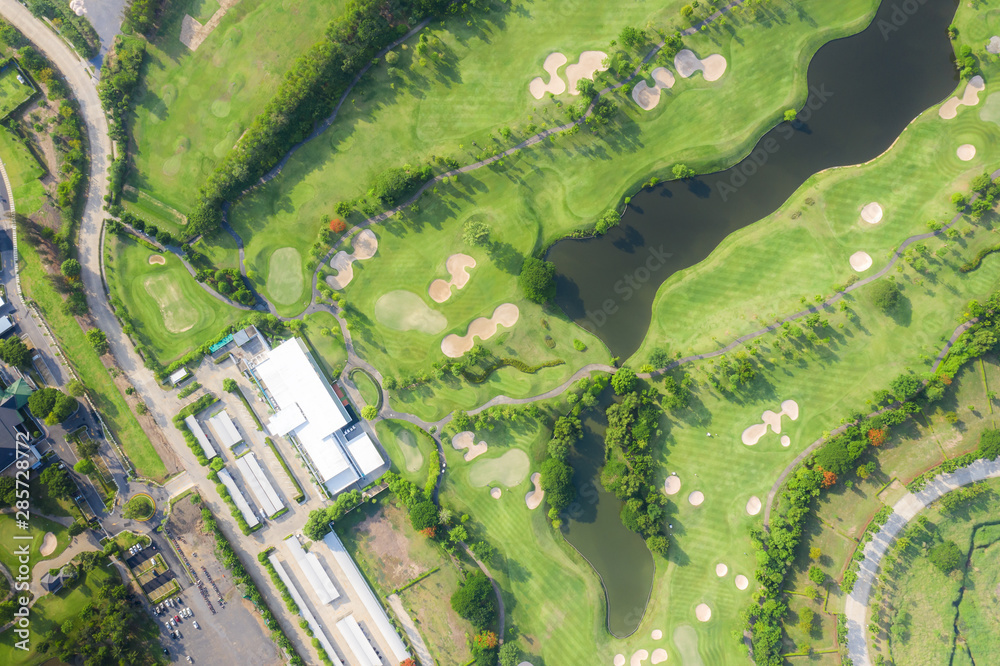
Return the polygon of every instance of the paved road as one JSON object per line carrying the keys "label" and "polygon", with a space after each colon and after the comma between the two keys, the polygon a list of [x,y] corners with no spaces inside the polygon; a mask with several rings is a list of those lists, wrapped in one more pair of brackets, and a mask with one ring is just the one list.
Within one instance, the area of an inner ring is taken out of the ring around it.
{"label": "paved road", "polygon": [[890,546],[905,527],[920,511],[952,490],[990,478],[1000,478],[1000,459],[990,461],[978,460],[966,467],[951,473],[938,475],[918,493],[905,495],[894,506],[894,511],[880,530],[864,548],[865,559],[861,562],[858,578],[852,591],[845,602],[845,613],[848,627],[847,642],[848,653],[855,666],[871,666],[867,637],[868,633],[866,621],[870,594],[878,573],[881,561]]}

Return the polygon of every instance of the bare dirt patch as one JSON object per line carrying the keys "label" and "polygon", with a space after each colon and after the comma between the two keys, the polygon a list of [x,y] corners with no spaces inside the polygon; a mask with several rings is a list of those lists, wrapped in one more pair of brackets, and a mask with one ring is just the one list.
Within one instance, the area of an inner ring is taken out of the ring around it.
{"label": "bare dirt patch", "polygon": [[384,504],[382,510],[359,523],[355,529],[359,536],[363,536],[366,548],[380,556],[380,566],[382,570],[381,582],[389,589],[395,589],[422,574],[427,569],[409,557],[410,544],[404,534],[393,526],[393,519],[398,518],[395,514],[401,514],[400,510],[390,504]]}

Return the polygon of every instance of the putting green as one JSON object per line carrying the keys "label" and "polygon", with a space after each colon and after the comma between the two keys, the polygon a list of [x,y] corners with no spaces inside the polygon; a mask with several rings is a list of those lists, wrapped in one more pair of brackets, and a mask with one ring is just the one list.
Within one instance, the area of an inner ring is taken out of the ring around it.
{"label": "putting green", "polygon": [[497,458],[489,459],[480,458],[472,464],[469,473],[469,479],[472,486],[481,487],[495,483],[510,488],[514,487],[524,481],[528,474],[530,466],[530,462],[526,453],[520,449],[512,449]]}
{"label": "putting green", "polygon": [[416,472],[422,467],[424,458],[416,443],[413,433],[403,430],[397,434],[397,439],[404,458],[404,466],[408,472]]}
{"label": "putting green", "polygon": [[1000,124],[1000,93],[993,93],[988,96],[985,101],[979,115],[982,120],[995,123]]}
{"label": "putting green", "polygon": [[432,335],[440,332],[447,327],[447,318],[439,312],[430,308],[421,297],[411,291],[403,290],[395,290],[385,294],[376,301],[374,308],[375,317],[379,323],[392,329],[400,331],[406,331],[413,330]]}
{"label": "putting green", "polygon": [[297,249],[292,247],[284,247],[273,251],[268,263],[267,291],[272,300],[282,304],[288,304],[293,303],[301,296],[304,284],[302,269],[301,255]]}
{"label": "putting green", "polygon": [[164,326],[170,333],[182,333],[191,329],[199,320],[198,312],[184,299],[178,286],[168,273],[149,275],[142,283],[146,291],[156,302],[159,307]]}

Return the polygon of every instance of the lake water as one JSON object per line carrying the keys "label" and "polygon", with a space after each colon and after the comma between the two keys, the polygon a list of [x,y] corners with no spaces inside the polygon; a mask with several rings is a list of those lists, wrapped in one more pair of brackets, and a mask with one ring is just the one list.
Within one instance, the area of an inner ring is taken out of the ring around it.
{"label": "lake water", "polygon": [[[647,331],[655,289],[673,273],[700,262],[729,234],[774,212],[809,176],[828,167],[866,162],[886,150],[911,120],[952,93],[957,81],[952,45],[945,33],[958,5],[954,0],[885,0],[871,25],[862,33],[826,44],[816,54],[807,70],[810,93],[807,106],[794,126],[784,122],[761,138],[752,154],[730,169],[683,182],[668,182],[636,195],[620,225],[602,238],[558,241],[547,255],[558,266],[558,302],[568,315],[600,336],[615,355],[627,359],[638,347]],[[641,538],[620,525],[621,502],[601,488],[599,476],[603,462],[604,409],[611,401],[605,394],[599,416],[586,420],[586,433],[570,460],[580,497],[567,511],[565,537],[595,568],[604,585],[608,606],[607,626],[616,637],[633,633],[641,621],[653,581],[653,559]],[[629,278],[641,288],[631,289]]]}

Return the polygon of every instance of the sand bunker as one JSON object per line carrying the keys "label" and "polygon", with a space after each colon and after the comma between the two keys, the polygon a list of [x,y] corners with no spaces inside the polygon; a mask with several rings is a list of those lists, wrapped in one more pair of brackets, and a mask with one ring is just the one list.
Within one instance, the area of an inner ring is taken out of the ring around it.
{"label": "sand bunker", "polygon": [[541,99],[547,92],[556,95],[563,93],[566,89],[566,84],[558,74],[558,69],[567,63],[567,57],[559,52],[555,52],[548,55],[543,64],[543,69],[548,73],[550,78],[549,83],[546,84],[541,77],[534,78],[529,84],[529,91],[534,98]]}
{"label": "sand bunker", "polygon": [[474,346],[474,338],[478,337],[485,341],[496,334],[499,326],[510,328],[518,321],[519,311],[516,305],[509,303],[505,303],[496,308],[491,318],[478,318],[470,324],[466,335],[462,336],[451,334],[445,337],[441,344],[442,352],[447,356],[453,358],[460,357]]}
{"label": "sand bunker", "polygon": [[568,66],[565,73],[568,80],[568,86],[569,92],[573,95],[579,95],[580,93],[577,89],[577,84],[581,79],[586,78],[592,80],[597,71],[605,71],[609,68],[601,63],[608,57],[607,54],[601,51],[583,51],[577,63]]}
{"label": "sand bunker", "polygon": [[863,207],[861,214],[862,219],[869,224],[877,224],[882,220],[883,214],[883,208],[876,202],[871,202]]}
{"label": "sand bunker", "polygon": [[481,441],[477,444],[474,444],[474,433],[470,431],[463,431],[455,435],[452,439],[452,447],[456,450],[467,449],[464,455],[464,460],[470,461],[483,454],[488,450],[488,446],[485,441]]}
{"label": "sand bunker", "polygon": [[682,78],[689,78],[697,71],[702,71],[706,81],[716,81],[725,73],[727,66],[727,61],[722,55],[712,54],[703,59],[699,59],[695,53],[688,49],[682,49],[675,57],[674,61],[675,69]]}
{"label": "sand bunker", "polygon": [[761,500],[756,496],[751,496],[746,505],[746,511],[748,515],[754,516],[760,513],[762,506]]}
{"label": "sand bunker", "polygon": [[660,100],[660,94],[663,89],[671,89],[675,82],[675,78],[666,68],[658,67],[652,71],[651,75],[654,81],[654,85],[652,87],[647,84],[645,80],[639,82],[633,89],[631,94],[634,101],[644,110],[649,111],[656,107]]}
{"label": "sand bunker", "polygon": [[664,662],[668,659],[668,655],[666,651],[662,648],[658,648],[653,651],[651,658],[651,664],[658,664]]}
{"label": "sand bunker", "polygon": [[82,16],[86,11],[85,5],[83,0],[70,0],[69,5],[70,9],[78,16]]}
{"label": "sand bunker", "polygon": [[204,25],[186,13],[182,20],[179,41],[194,52],[216,28],[230,8],[239,2],[239,0],[218,0],[219,8]]}
{"label": "sand bunker", "polygon": [[781,403],[781,411],[776,413],[767,409],[762,415],[762,423],[752,425],[743,432],[741,438],[743,443],[748,446],[756,445],[760,439],[767,431],[769,426],[775,434],[780,434],[781,430],[781,417],[788,416],[792,421],[797,420],[799,413],[799,409],[797,403],[793,400],[786,400]]}
{"label": "sand bunker", "polygon": [[623,666],[626,662],[626,657],[622,654],[616,654],[613,660],[614,666]]}
{"label": "sand bunker", "polygon": [[706,622],[710,620],[712,613],[711,608],[706,604],[702,603],[697,606],[695,610],[695,614],[697,619],[702,622]]}
{"label": "sand bunker", "polygon": [[544,497],[544,492],[541,488],[540,483],[540,473],[536,472],[531,475],[530,479],[535,489],[525,494],[525,502],[529,510],[536,510],[540,505]]}
{"label": "sand bunker", "polygon": [[674,495],[678,493],[681,488],[681,482],[678,476],[672,475],[667,477],[664,483],[664,492],[668,495]]}
{"label": "sand bunker", "polygon": [[723,563],[718,563],[715,568],[716,575],[719,577],[723,577],[727,575],[728,571],[728,566]]}
{"label": "sand bunker", "polygon": [[519,449],[510,449],[496,459],[482,459],[473,464],[469,472],[469,482],[476,487],[481,487],[489,485],[496,485],[511,488],[520,484],[527,478],[530,467],[530,461],[526,453]]}
{"label": "sand bunker", "polygon": [[987,52],[995,55],[1000,54],[1000,36],[993,35],[990,39],[988,43],[985,48]]}
{"label": "sand bunker", "polygon": [[964,144],[959,146],[956,152],[958,158],[962,161],[970,161],[976,156],[976,147],[971,144]]}
{"label": "sand bunker", "polygon": [[700,491],[694,491],[689,495],[688,500],[690,504],[694,506],[698,506],[702,504],[704,500],[704,494]]}
{"label": "sand bunker", "polygon": [[490,494],[493,499],[498,500],[502,497],[502,492],[501,488],[497,487],[490,488]]}
{"label": "sand bunker", "polygon": [[790,446],[790,437],[788,436],[782,436],[780,440],[781,445],[786,448]]}
{"label": "sand bunker", "polygon": [[53,554],[57,547],[57,538],[53,533],[47,532],[43,537],[42,544],[40,545],[39,552],[42,557],[47,557]]}
{"label": "sand bunker", "polygon": [[326,281],[332,287],[339,290],[347,286],[353,278],[353,262],[369,259],[375,255],[378,247],[378,242],[374,233],[369,229],[365,229],[355,236],[352,242],[354,252],[350,254],[344,251],[337,252],[330,262],[330,267],[338,271],[337,276],[327,276]]}
{"label": "sand bunker", "polygon": [[652,631],[651,636],[652,640],[657,640],[655,641],[661,640],[663,636],[663,632],[661,630],[657,629]]}
{"label": "sand bunker", "polygon": [[957,97],[953,97],[947,100],[939,109],[939,116],[946,120],[955,118],[957,114],[958,110],[961,106],[975,106],[979,101],[979,93],[985,89],[985,84],[984,80],[981,76],[976,75],[969,81],[961,98]]}
{"label": "sand bunker", "polygon": [[630,666],[642,666],[642,662],[647,659],[648,659],[649,655],[648,650],[640,649],[635,652],[630,659]]}
{"label": "sand bunker", "polygon": [[444,315],[428,306],[421,297],[412,292],[404,290],[395,290],[385,294],[376,301],[374,309],[375,318],[381,324],[389,328],[400,331],[407,331],[412,330],[431,335],[439,333],[447,327],[447,319]]}
{"label": "sand bunker", "polygon": [[148,263],[151,265],[165,265],[166,263],[165,257],[161,255],[157,254],[151,254],[148,259]]}
{"label": "sand bunker", "polygon": [[872,265],[873,261],[870,255],[863,251],[858,251],[849,257],[849,262],[852,268],[857,272],[863,272],[869,269]]}
{"label": "sand bunker", "polygon": [[741,574],[736,576],[734,580],[735,584],[738,589],[743,590],[747,589],[749,582],[748,578],[744,575]]}
{"label": "sand bunker", "polygon": [[476,267],[476,262],[473,257],[463,254],[453,254],[446,260],[446,268],[450,275],[450,280],[435,279],[431,284],[428,290],[431,299],[438,303],[442,303],[448,300],[452,294],[452,286],[460,290],[467,284],[469,277],[468,269]]}

